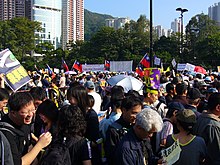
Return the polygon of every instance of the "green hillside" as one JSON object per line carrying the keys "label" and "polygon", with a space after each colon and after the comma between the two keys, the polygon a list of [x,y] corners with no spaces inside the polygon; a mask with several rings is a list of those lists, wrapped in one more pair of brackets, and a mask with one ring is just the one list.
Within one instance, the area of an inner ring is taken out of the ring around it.
{"label": "green hillside", "polygon": [[105,19],[113,18],[115,18],[110,15],[95,13],[90,11],[86,9],[85,8],[84,15],[84,19],[85,35],[85,40],[89,40],[93,34],[99,30],[101,28],[99,27],[105,26]]}

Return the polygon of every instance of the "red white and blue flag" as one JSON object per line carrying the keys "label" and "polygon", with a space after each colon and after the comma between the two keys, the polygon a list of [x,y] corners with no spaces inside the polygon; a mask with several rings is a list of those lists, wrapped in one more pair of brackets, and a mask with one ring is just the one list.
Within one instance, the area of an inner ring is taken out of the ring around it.
{"label": "red white and blue flag", "polygon": [[105,61],[105,65],[104,63],[105,70],[109,70],[110,68],[110,61],[106,60]]}
{"label": "red white and blue flag", "polygon": [[146,53],[142,59],[141,58],[140,64],[141,64],[146,68],[150,68],[150,59],[147,53]]}
{"label": "red white and blue flag", "polygon": [[66,63],[62,57],[62,67],[63,67],[65,71],[69,71],[68,65]]}
{"label": "red white and blue flag", "polygon": [[145,76],[144,75],[144,73],[142,68],[139,64],[136,69],[136,73],[141,77]]}
{"label": "red white and blue flag", "polygon": [[72,67],[72,68],[78,70],[76,71],[82,72],[82,64],[80,64],[76,59]]}
{"label": "red white and blue flag", "polygon": [[46,64],[48,70],[48,74],[51,75],[52,80],[55,76],[55,74],[52,70],[48,64]]}

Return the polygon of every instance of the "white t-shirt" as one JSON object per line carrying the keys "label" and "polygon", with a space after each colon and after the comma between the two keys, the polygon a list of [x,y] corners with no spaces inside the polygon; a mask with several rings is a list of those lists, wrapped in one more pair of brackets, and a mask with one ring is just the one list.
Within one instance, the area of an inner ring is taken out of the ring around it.
{"label": "white t-shirt", "polygon": [[65,87],[66,85],[66,78],[64,77],[60,77],[60,79],[59,83],[60,87]]}
{"label": "white t-shirt", "polygon": [[93,108],[97,114],[100,112],[102,100],[100,95],[98,93],[94,92],[89,92],[88,94],[93,96],[94,100],[95,100]]}

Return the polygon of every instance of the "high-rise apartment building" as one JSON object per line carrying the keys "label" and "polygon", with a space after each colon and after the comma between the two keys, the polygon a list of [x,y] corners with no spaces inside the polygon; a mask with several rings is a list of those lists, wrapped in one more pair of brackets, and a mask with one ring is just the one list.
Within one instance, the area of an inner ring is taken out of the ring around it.
{"label": "high-rise apartment building", "polygon": [[61,23],[62,5],[61,0],[32,0],[32,20],[40,22],[42,27],[42,31],[38,32],[35,32],[36,36],[37,36],[36,40],[36,44],[38,44],[41,42],[48,42],[52,44],[56,50],[59,47],[61,47]]}
{"label": "high-rise apartment building", "polygon": [[30,7],[31,0],[0,0],[0,20],[9,20],[15,17],[28,17],[28,13],[30,15],[31,8]]}
{"label": "high-rise apartment building", "polygon": [[208,10],[208,15],[212,20],[216,21],[219,26],[220,24],[220,1],[219,3],[215,3],[214,5],[209,7]]}
{"label": "high-rise apartment building", "polygon": [[169,37],[170,35],[170,33],[171,29],[167,29],[169,30],[163,28],[161,25],[158,25],[154,27],[154,29],[156,33],[158,38],[163,37],[161,36]]}
{"label": "high-rise apartment building", "polygon": [[84,0],[62,0],[62,45],[63,49],[67,49],[66,48],[67,43],[72,42],[74,42],[78,40],[84,40]]}
{"label": "high-rise apartment building", "polygon": [[181,32],[181,21],[177,19],[176,19],[172,22],[171,23],[171,28],[174,33]]}
{"label": "high-rise apartment building", "polygon": [[118,29],[122,28],[126,25],[125,24],[130,22],[130,19],[128,18],[116,18],[112,19],[107,19],[106,18],[105,23],[107,27],[112,27],[117,30]]}

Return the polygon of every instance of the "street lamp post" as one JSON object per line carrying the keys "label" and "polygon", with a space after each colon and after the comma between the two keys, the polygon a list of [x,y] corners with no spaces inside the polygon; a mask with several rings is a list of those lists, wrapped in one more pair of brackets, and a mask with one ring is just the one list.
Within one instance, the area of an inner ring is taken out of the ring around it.
{"label": "street lamp post", "polygon": [[152,0],[150,0],[150,67],[153,67],[153,38],[152,40],[153,36],[152,37],[153,34],[153,25],[152,21],[153,23],[152,18],[153,20],[152,13]]}
{"label": "street lamp post", "polygon": [[181,35],[181,42],[180,53],[181,57],[180,57],[182,60],[183,56],[182,58],[183,48],[183,13],[188,11],[188,9],[178,8],[177,7],[176,11],[180,11],[181,26],[181,33],[180,31]]}

